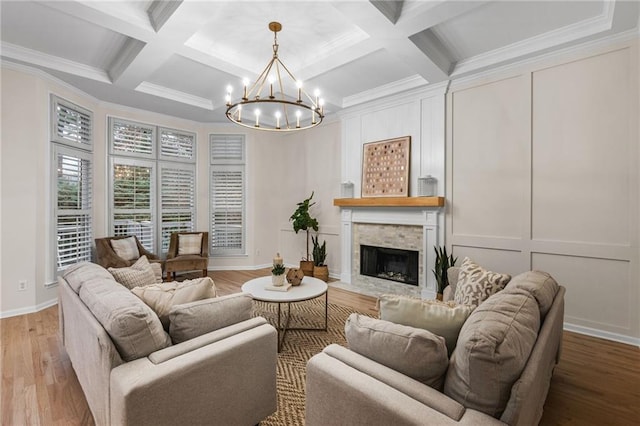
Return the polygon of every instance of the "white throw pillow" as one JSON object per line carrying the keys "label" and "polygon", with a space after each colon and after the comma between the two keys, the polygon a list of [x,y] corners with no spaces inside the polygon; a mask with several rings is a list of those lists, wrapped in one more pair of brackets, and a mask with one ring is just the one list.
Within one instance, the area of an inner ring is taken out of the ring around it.
{"label": "white throw pillow", "polygon": [[196,234],[178,234],[178,255],[187,255],[200,254],[201,252],[202,239],[203,233]]}
{"label": "white throw pillow", "polygon": [[462,305],[457,305],[453,302],[443,302],[435,300],[425,300],[395,295],[381,295],[379,299],[380,309],[380,318],[395,323],[424,329],[444,338],[449,355],[453,352],[461,328],[473,310],[474,306]]}
{"label": "white throw pillow", "polygon": [[138,259],[140,255],[136,242],[135,237],[131,236],[126,238],[118,239],[112,239],[110,242],[113,249],[117,255],[121,258],[129,261]]}
{"label": "white throw pillow", "polygon": [[114,279],[121,284],[130,289],[136,287],[145,286],[156,283],[157,279],[153,269],[144,255],[143,254],[135,263],[129,267],[117,268],[108,268],[109,272],[113,275]]}
{"label": "white throw pillow", "polygon": [[141,287],[132,288],[131,291],[142,300],[157,314],[166,330],[169,330],[169,315],[171,308],[175,305],[179,305],[204,299],[216,297],[216,291],[214,283],[212,279],[207,277],[190,280],[186,280],[182,282],[173,281],[160,284],[154,284]]}
{"label": "white throw pillow", "polygon": [[477,306],[492,295],[503,289],[511,279],[511,275],[493,272],[485,269],[466,256],[460,268],[454,300],[458,304],[473,305]]}

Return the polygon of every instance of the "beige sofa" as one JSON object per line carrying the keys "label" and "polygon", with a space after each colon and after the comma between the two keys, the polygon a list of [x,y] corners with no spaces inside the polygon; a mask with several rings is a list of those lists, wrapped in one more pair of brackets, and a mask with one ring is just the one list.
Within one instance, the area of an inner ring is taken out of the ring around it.
{"label": "beige sofa", "polygon": [[[262,318],[250,318],[251,300],[241,294],[181,305],[189,315],[198,314],[198,309],[215,309],[205,321],[196,321],[184,330],[191,333],[199,327],[218,328],[174,345],[156,314],[130,291],[116,282],[104,268],[91,262],[72,266],[59,280],[59,312],[61,337],[97,425],[201,425],[205,424],[254,425],[277,410],[276,389],[277,339],[275,329]],[[212,301],[216,302],[213,308],[208,305]]]}
{"label": "beige sofa", "polygon": [[[472,312],[463,325],[455,347],[447,364],[443,338],[439,344],[445,354],[444,387],[436,389],[345,347],[332,345],[313,357],[307,364],[306,425],[445,425],[449,424],[484,425],[534,425],[540,421],[553,370],[559,358],[562,336],[565,288],[559,286],[547,273],[531,271],[513,278],[504,289],[485,300]],[[520,333],[529,334],[530,348],[522,358],[523,369],[517,371],[513,381],[504,383],[515,358],[509,351],[521,351]],[[412,327],[402,326],[378,319],[368,320],[369,324],[381,324],[385,327],[404,327],[410,330],[419,330]],[[537,319],[539,326],[528,327],[531,318]],[[450,298],[456,289],[451,289],[447,293]]]}

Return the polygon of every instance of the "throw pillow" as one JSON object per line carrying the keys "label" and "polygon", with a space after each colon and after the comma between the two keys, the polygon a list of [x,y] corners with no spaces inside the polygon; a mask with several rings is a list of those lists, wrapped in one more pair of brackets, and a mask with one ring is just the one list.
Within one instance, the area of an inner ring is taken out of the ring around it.
{"label": "throw pillow", "polygon": [[107,270],[113,275],[114,279],[129,289],[136,287],[144,286],[156,283],[156,277],[153,270],[146,257],[143,254],[135,263],[129,267],[119,268],[113,268],[111,267]]}
{"label": "throw pillow", "polygon": [[141,256],[133,265],[122,268],[109,268],[109,271],[118,282],[129,289],[136,287],[141,287],[147,285],[156,283],[156,277],[146,256]]}
{"label": "throw pillow", "polygon": [[511,276],[507,274],[496,273],[485,269],[467,257],[466,256],[460,268],[454,300],[458,304],[473,305],[477,306],[490,296],[503,289],[510,280]]}
{"label": "throw pillow", "polygon": [[126,238],[116,239],[112,239],[110,242],[113,249],[117,255],[123,259],[130,261],[138,259],[140,255],[135,238],[136,237],[131,236]]}
{"label": "throw pillow", "polygon": [[172,306],[169,315],[169,333],[174,344],[177,344],[204,334],[250,319],[252,314],[252,298],[249,294],[237,293],[231,295],[201,300],[195,302]]}
{"label": "throw pillow", "polygon": [[148,305],[157,314],[165,329],[169,330],[169,314],[172,307],[190,302],[216,297],[216,291],[214,283],[212,279],[207,277],[190,280],[186,280],[182,282],[173,281],[160,284],[154,284],[141,287],[132,288],[131,291]]}
{"label": "throw pillow", "polygon": [[377,319],[354,313],[349,316],[345,325],[345,334],[348,345],[351,350],[414,379],[420,382],[439,390],[441,389],[448,362],[447,350],[443,338],[423,329],[415,328]]}
{"label": "throw pillow", "polygon": [[462,327],[456,348],[451,357],[446,375],[444,393],[467,408],[472,408],[497,418],[502,414],[510,397],[512,387],[521,375],[537,339],[540,322],[538,304],[531,294],[521,289],[515,289],[511,292],[500,292],[490,297],[473,312]]}
{"label": "throw pillow", "polygon": [[162,267],[161,263],[155,262],[149,262],[150,266],[154,273],[155,277],[156,283],[161,283],[163,282],[163,278]]}
{"label": "throw pillow", "polygon": [[473,310],[474,306],[464,305],[457,305],[453,302],[443,302],[435,300],[425,300],[395,295],[382,295],[379,299],[379,305],[380,319],[403,325],[424,329],[444,338],[449,356],[455,347],[461,327]]}
{"label": "throw pillow", "polygon": [[111,279],[100,279],[86,282],[81,286],[79,294],[80,298],[109,335],[124,361],[130,361],[147,356],[152,353],[171,345],[170,337],[164,330],[158,318],[151,309],[126,289]]}
{"label": "throw pillow", "polygon": [[201,252],[202,239],[203,233],[196,234],[178,234],[178,255],[187,255],[200,254]]}

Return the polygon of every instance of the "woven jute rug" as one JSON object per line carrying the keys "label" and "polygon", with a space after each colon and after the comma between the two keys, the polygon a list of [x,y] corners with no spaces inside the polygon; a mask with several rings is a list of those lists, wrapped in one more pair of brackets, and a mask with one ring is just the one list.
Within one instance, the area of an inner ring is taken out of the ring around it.
{"label": "woven jute rug", "polygon": [[[303,426],[305,422],[305,393],[306,363],[314,355],[330,344],[335,343],[345,346],[344,327],[347,317],[355,310],[330,303],[328,307],[328,324],[327,331],[288,331],[284,343],[278,356],[277,375],[278,410],[259,424],[268,426],[295,425]],[[291,318],[289,326],[294,327],[315,328],[324,326],[324,296],[310,301],[291,303]],[[254,315],[259,315],[264,317],[273,325],[277,324],[277,304],[254,301]],[[282,310],[286,314],[286,305],[282,304]]]}

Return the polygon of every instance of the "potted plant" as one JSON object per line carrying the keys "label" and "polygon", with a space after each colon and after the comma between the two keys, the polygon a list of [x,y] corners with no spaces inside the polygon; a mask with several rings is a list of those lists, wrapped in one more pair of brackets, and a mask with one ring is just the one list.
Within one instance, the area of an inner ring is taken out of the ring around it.
{"label": "potted plant", "polygon": [[313,276],[313,268],[314,264],[309,254],[309,242],[310,230],[318,231],[318,221],[310,215],[309,210],[316,202],[311,202],[314,194],[313,190],[311,196],[301,202],[297,203],[297,208],[289,219],[293,222],[293,228],[296,235],[301,229],[307,232],[306,246],[307,254],[306,258],[300,261],[300,267],[306,276]]}
{"label": "potted plant", "polygon": [[276,263],[274,263],[271,271],[272,275],[272,284],[275,286],[283,286],[284,284],[285,274],[285,268],[284,264]]}
{"label": "potted plant", "polygon": [[328,267],[325,263],[326,259],[326,240],[320,246],[317,235],[315,238],[312,235],[313,249],[313,259],[314,265],[313,272],[313,276],[326,282],[328,281]]}
{"label": "potted plant", "polygon": [[442,301],[444,289],[448,286],[448,269],[453,266],[458,259],[453,257],[453,254],[449,255],[447,253],[446,247],[441,247],[433,246],[436,253],[435,269],[432,270],[435,276],[437,283],[437,299]]}

